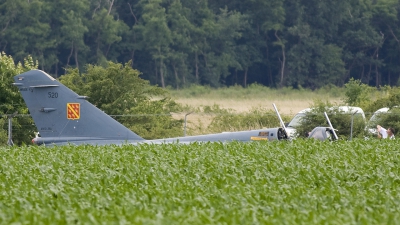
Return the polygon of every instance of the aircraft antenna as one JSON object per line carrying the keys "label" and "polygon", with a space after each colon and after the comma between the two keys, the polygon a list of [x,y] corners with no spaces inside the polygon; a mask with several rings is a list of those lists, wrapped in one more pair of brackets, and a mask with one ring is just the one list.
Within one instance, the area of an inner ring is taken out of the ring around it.
{"label": "aircraft antenna", "polygon": [[338,140],[338,136],[337,136],[335,131],[332,125],[328,116],[326,112],[324,112],[325,117],[334,135],[336,140]]}

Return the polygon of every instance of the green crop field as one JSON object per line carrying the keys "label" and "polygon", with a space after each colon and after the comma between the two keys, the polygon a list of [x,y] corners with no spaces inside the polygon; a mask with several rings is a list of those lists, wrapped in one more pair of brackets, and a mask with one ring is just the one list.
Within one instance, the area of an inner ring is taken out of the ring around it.
{"label": "green crop field", "polygon": [[400,159],[399,140],[362,140],[331,142],[298,139],[291,142],[213,143],[178,145],[106,146],[101,147],[87,146],[70,146],[49,148],[32,146],[9,148],[0,148],[0,224],[7,224],[393,224],[400,223]]}

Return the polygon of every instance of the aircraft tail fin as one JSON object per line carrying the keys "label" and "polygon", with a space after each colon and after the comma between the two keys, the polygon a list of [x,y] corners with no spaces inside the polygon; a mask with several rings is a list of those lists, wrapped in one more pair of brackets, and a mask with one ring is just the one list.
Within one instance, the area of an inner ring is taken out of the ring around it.
{"label": "aircraft tail fin", "polygon": [[32,70],[13,77],[15,81],[14,85],[18,87],[42,138],[79,138],[83,137],[88,138],[120,140],[145,140],[109,116],[86,100],[86,96],[80,96],[41,70]]}

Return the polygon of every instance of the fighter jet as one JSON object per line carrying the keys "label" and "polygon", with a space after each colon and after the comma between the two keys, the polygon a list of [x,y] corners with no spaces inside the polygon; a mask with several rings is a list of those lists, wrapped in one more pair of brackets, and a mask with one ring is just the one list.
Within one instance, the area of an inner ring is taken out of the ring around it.
{"label": "fighter jet", "polygon": [[[40,133],[40,137],[37,137],[32,140],[33,144],[51,146],[72,144],[76,145],[87,144],[93,145],[124,144],[131,144],[135,145],[145,143],[151,144],[174,143],[179,143],[186,144],[194,142],[219,142],[242,141],[244,142],[266,140],[270,141],[275,140],[288,140],[288,136],[283,122],[275,105],[274,106],[276,112],[280,120],[282,127],[263,129],[202,135],[160,139],[152,140],[146,140],[121,124],[89,102],[86,96],[80,96],[43,71],[39,70],[32,70],[13,77],[16,82],[12,84],[17,86],[28,108],[37,128]],[[332,132],[331,128],[320,127],[321,133],[325,138],[331,137]]]}

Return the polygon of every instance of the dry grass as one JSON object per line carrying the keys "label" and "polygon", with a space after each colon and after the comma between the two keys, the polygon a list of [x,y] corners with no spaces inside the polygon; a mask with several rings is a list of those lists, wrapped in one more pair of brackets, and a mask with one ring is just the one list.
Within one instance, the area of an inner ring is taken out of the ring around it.
{"label": "dry grass", "polygon": [[[281,115],[287,115],[292,117],[298,112],[304,109],[309,107],[313,103],[313,99],[283,99],[279,100],[273,99],[230,99],[232,98],[224,99],[214,99],[197,97],[195,98],[179,98],[174,100],[183,105],[189,106],[195,108],[202,108],[205,106],[210,106],[217,105],[223,109],[231,109],[235,111],[233,112],[240,113],[250,112],[254,108],[264,108],[267,110],[273,110],[272,104],[275,103]],[[206,128],[211,122],[214,116],[212,115],[201,113],[193,113],[187,116],[187,134],[192,135],[208,133]],[[177,114],[174,114],[174,118],[179,119],[184,119],[186,113],[181,113]],[[329,99],[330,102],[340,102],[339,98],[335,99]]]}
{"label": "dry grass", "polygon": [[[223,109],[231,109],[238,113],[248,112],[255,108],[262,108],[274,110],[272,105],[274,102],[281,114],[293,116],[298,112],[304,109],[309,107],[313,103],[314,99],[281,99],[279,100],[273,99],[218,99],[196,98],[179,98],[174,101],[182,104],[195,108],[207,106],[218,105]],[[339,103],[342,101],[338,98],[333,98],[328,100],[332,103]]]}
{"label": "dry grass", "polygon": [[283,88],[281,89],[273,89],[259,85],[253,85],[246,88],[238,86],[226,88],[215,89],[203,86],[194,86],[188,89],[176,90],[170,90],[171,96],[175,101],[187,107],[187,111],[173,116],[178,119],[184,119],[186,113],[192,111],[197,111],[187,116],[187,130],[189,135],[207,133],[207,127],[213,119],[213,115],[202,113],[205,107],[211,107],[216,105],[221,109],[228,109],[232,112],[237,113],[251,113],[255,108],[273,112],[273,108],[272,104],[275,103],[282,117],[288,118],[292,118],[295,114],[301,110],[309,107],[317,99],[334,103],[341,103],[343,90],[337,88],[323,89],[315,91],[300,89]]}
{"label": "dry grass", "polygon": [[194,108],[217,105],[221,108],[226,109],[232,109],[238,113],[248,112],[253,108],[263,108],[273,110],[272,103],[275,103],[281,114],[292,115],[303,109],[308,108],[317,99],[322,100],[326,100],[332,103],[341,103],[341,99],[343,98],[343,89],[332,87],[313,91],[305,89],[294,89],[290,88],[274,89],[255,84],[245,88],[237,86],[226,88],[215,89],[203,86],[194,86],[188,89],[176,90],[170,90],[172,98],[177,102]]}
{"label": "dry grass", "polygon": [[250,100],[246,99],[215,99],[193,98],[182,98],[175,100],[179,103],[193,107],[211,106],[215,104],[219,106],[224,109],[233,109],[236,113],[249,112],[253,108],[260,108],[260,107],[273,110],[272,104],[275,103],[279,110],[281,114],[286,114],[293,115],[304,108],[308,108],[313,101],[311,99],[307,100],[306,99],[296,100],[280,100],[276,101],[272,99],[254,99]]}

